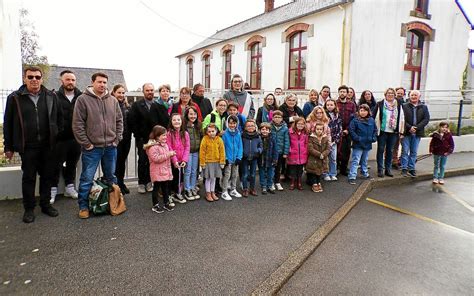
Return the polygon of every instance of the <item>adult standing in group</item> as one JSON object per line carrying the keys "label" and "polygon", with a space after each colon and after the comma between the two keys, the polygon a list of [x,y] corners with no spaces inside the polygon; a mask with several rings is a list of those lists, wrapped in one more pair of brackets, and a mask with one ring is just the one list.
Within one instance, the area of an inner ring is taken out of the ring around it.
{"label": "adult standing in group", "polygon": [[415,168],[418,146],[422,136],[424,136],[424,128],[429,122],[430,116],[429,111],[426,105],[420,102],[421,93],[417,90],[412,90],[409,94],[409,102],[403,105],[403,111],[405,118],[405,127],[403,135],[401,139],[402,144],[401,167],[403,176],[407,176],[416,177],[416,172]]}
{"label": "adult standing in group", "polygon": [[[392,159],[392,167],[396,169],[399,169],[400,165],[399,151],[400,145],[400,135],[398,135],[395,144],[393,148]],[[405,88],[401,87],[396,87],[395,90],[396,94],[395,98],[398,102],[398,103],[401,107],[406,102],[405,98],[406,92]]]}
{"label": "adult standing in group", "polygon": [[277,100],[274,94],[270,93],[265,96],[263,104],[258,110],[256,119],[257,127],[260,128],[261,123],[266,122],[272,123],[273,113],[273,112],[277,110],[278,109]]}
{"label": "adult standing in group", "polygon": [[107,87],[108,75],[99,72],[92,75],[92,86],[88,87],[82,95],[78,97],[74,108],[72,129],[77,142],[82,146],[82,169],[79,186],[78,199],[80,211],[78,216],[82,219],[87,219],[89,215],[88,197],[93,183],[93,179],[100,162],[107,184],[116,184],[115,170],[117,153],[117,146],[122,138],[123,126],[122,112],[116,99],[108,92]]}
{"label": "adult standing in group", "polygon": [[291,94],[287,95],[285,99],[285,101],[279,108],[280,112],[281,110],[283,114],[283,119],[286,123],[288,127],[289,128],[290,128],[293,122],[299,117],[304,117],[303,112],[300,107],[297,106],[297,97],[295,94],[291,93]]}
{"label": "adult standing in group", "polygon": [[388,88],[384,94],[385,98],[377,103],[374,116],[378,132],[377,143],[377,167],[378,177],[382,178],[384,176],[394,177],[391,171],[392,165],[392,156],[393,148],[400,133],[403,133],[404,129],[404,116],[402,107],[395,98],[395,90],[392,88]]}
{"label": "adult standing in group", "polygon": [[43,85],[42,70],[37,67],[26,67],[23,74],[24,83],[20,88],[9,95],[6,102],[3,126],[4,142],[4,152],[7,159],[12,159],[14,152],[19,152],[22,163],[22,192],[24,211],[23,222],[30,223],[35,220],[34,209],[36,205],[35,195],[36,177],[40,175],[40,203],[41,211],[52,218],[58,216],[58,211],[50,205],[50,196],[51,180],[53,176],[52,167],[49,163],[52,149],[55,143],[58,132],[62,132],[62,113],[55,93],[47,89]]}
{"label": "adult standing in group", "polygon": [[61,108],[63,117],[63,131],[59,133],[57,139],[52,156],[52,161],[54,162],[53,171],[53,177],[51,186],[51,196],[50,203],[53,204],[57,195],[60,173],[63,175],[65,185],[64,196],[78,199],[78,194],[75,189],[76,171],[77,163],[81,154],[80,146],[75,140],[72,129],[72,121],[74,106],[77,99],[82,93],[76,86],[76,76],[71,70],[64,70],[60,75],[61,86],[56,93],[58,98],[58,103]]}
{"label": "adult standing in group", "polygon": [[233,74],[231,81],[231,89],[224,94],[223,98],[230,102],[232,101],[238,104],[239,108],[239,113],[243,115],[246,119],[251,119],[255,118],[255,110],[253,101],[253,97],[245,90],[243,88],[243,80],[241,76],[237,74]]}
{"label": "adult standing in group", "polygon": [[202,118],[204,118],[213,111],[212,103],[211,102],[208,98],[204,97],[205,89],[204,85],[197,83],[199,84],[195,84],[193,88],[193,92],[191,96],[192,101],[198,105],[202,115]]}
{"label": "adult standing in group", "polygon": [[[134,134],[138,157],[137,167],[138,173],[138,193],[144,194],[144,193],[153,191],[153,186],[150,179],[149,165],[148,156],[142,146],[148,142],[150,133],[156,122],[161,117],[156,117],[151,114],[155,111],[151,110],[154,103],[154,95],[155,91],[153,83],[146,83],[142,86],[142,90],[144,98],[133,103],[129,115],[130,119],[129,120],[130,128],[133,134]],[[160,114],[168,116],[167,109],[164,105],[160,104],[162,106],[154,106],[163,111]],[[165,126],[167,126],[168,119]]]}
{"label": "adult standing in group", "polygon": [[174,102],[174,100],[170,97],[171,91],[171,86],[168,84],[164,84],[158,87],[158,89],[159,97],[154,100],[159,104],[164,106],[169,114],[170,114],[172,106]]}
{"label": "adult standing in group", "polygon": [[116,165],[115,174],[117,178],[117,183],[120,188],[122,193],[125,194],[131,193],[127,187],[124,182],[126,164],[128,156],[131,146],[131,135],[132,135],[128,121],[129,121],[129,114],[131,107],[128,102],[125,96],[125,88],[122,84],[118,84],[113,87],[111,95],[116,98],[119,104],[120,109],[122,113],[123,121],[123,134],[122,139],[117,147],[117,158]]}
{"label": "adult standing in group", "polygon": [[327,100],[331,98],[330,89],[330,87],[326,85],[324,85],[319,93],[318,105],[323,106]]}
{"label": "adult standing in group", "polygon": [[361,95],[358,104],[358,106],[361,106],[362,104],[366,104],[369,106],[371,113],[372,117],[375,117],[375,115],[377,104],[376,100],[373,94],[370,90],[364,90]]}
{"label": "adult standing in group", "polygon": [[337,105],[342,122],[342,137],[338,147],[338,153],[337,160],[340,172],[342,175],[346,176],[348,175],[347,168],[350,157],[351,151],[351,140],[349,132],[349,124],[357,110],[356,104],[352,100],[348,100],[347,96],[349,89],[347,86],[343,85],[338,88],[338,92],[339,96],[337,100]]}
{"label": "adult standing in group", "polygon": [[187,87],[182,87],[179,92],[179,98],[178,102],[173,104],[171,111],[171,114],[177,113],[181,115],[182,116],[184,116],[185,110],[187,107],[192,106],[197,110],[198,115],[198,119],[201,123],[203,119],[201,111],[199,107],[196,103],[191,100],[191,89]]}
{"label": "adult standing in group", "polygon": [[354,102],[356,104],[357,104],[356,99],[356,94],[354,88],[350,87],[348,87],[348,90],[347,99]]}

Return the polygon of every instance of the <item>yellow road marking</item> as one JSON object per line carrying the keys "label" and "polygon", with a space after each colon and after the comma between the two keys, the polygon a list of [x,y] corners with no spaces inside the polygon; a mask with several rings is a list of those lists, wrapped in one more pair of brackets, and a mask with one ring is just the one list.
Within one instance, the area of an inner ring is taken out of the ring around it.
{"label": "yellow road marking", "polygon": [[366,200],[370,202],[384,207],[395,211],[404,214],[409,215],[416,218],[420,219],[424,221],[439,225],[444,226],[453,230],[459,231],[469,235],[474,236],[474,233],[455,227],[432,219],[413,212],[400,208],[393,206],[377,200],[370,198],[366,198]]}
{"label": "yellow road marking", "polygon": [[469,210],[469,211],[474,212],[474,208],[465,201],[459,198],[454,194],[443,186],[442,188],[440,185],[441,190],[445,193],[450,197],[462,205]]}

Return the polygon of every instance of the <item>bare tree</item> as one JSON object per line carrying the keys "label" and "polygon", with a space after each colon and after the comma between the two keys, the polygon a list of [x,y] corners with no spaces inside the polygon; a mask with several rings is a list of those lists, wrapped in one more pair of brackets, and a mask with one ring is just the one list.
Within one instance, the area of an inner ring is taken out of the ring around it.
{"label": "bare tree", "polygon": [[40,48],[38,38],[39,40],[39,35],[35,32],[35,28],[33,24],[28,18],[29,13],[27,9],[22,8],[20,11],[20,20],[21,42],[21,49],[22,63],[25,65],[48,65],[48,60],[46,56],[38,56],[37,52]]}

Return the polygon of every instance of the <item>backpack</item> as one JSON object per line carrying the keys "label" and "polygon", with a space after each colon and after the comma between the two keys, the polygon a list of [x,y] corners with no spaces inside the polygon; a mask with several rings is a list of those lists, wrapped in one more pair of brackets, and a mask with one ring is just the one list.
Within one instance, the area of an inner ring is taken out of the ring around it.
{"label": "backpack", "polygon": [[109,214],[109,186],[100,180],[94,180],[92,187],[89,194],[89,210],[95,215]]}

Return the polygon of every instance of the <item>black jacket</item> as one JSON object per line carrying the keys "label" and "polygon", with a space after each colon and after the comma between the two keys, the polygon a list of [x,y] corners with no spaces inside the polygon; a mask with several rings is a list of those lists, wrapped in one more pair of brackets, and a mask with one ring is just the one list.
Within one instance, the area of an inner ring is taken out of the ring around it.
{"label": "black jacket", "polygon": [[[285,103],[283,103],[279,108],[280,112],[281,110],[283,114],[283,119],[289,127],[291,126],[292,122],[289,121],[290,115],[287,104]],[[294,107],[294,112],[300,117],[304,117],[303,110],[302,112],[301,108],[296,105]]]}
{"label": "black jacket", "polygon": [[[383,114],[384,102],[385,101],[384,99],[382,100],[377,102],[375,107],[373,111],[372,117],[375,119],[377,118],[377,115],[380,111],[379,118],[378,117],[380,125],[381,126],[384,119],[383,116],[384,112]],[[400,119],[402,106],[400,104],[399,105],[397,100],[397,102],[397,106],[398,112],[396,126],[395,132],[398,133],[400,130]]]}
{"label": "black jacket", "polygon": [[74,105],[77,99],[82,93],[78,88],[74,88],[74,97],[71,102],[66,96],[63,86],[61,86],[56,93],[58,98],[58,103],[61,108],[63,117],[63,131],[58,134],[58,140],[70,140],[75,139],[72,130],[72,120],[74,108]]}
{"label": "black jacket", "polygon": [[123,123],[123,134],[122,139],[125,140],[129,140],[131,139],[131,135],[132,133],[130,129],[130,122],[129,124],[130,117],[129,115],[131,107],[123,102],[119,102],[119,106],[122,113]]}
{"label": "black jacket", "polygon": [[154,102],[151,107],[150,110],[152,125],[153,128],[156,125],[160,125],[166,128],[168,127],[170,118],[168,112],[168,111],[165,106],[157,102]]}
{"label": "black jacket", "polygon": [[[427,106],[421,103],[415,106],[410,103],[406,103],[403,105],[403,109],[405,117],[405,130],[404,135],[410,135],[409,129],[410,130],[412,126],[416,126],[417,130],[416,131],[416,136],[423,137],[424,135],[424,127],[428,124],[430,119],[430,115]],[[413,122],[413,109],[417,110],[416,111],[416,123]]]}
{"label": "black jacket", "polygon": [[148,141],[149,135],[153,127],[153,123],[151,113],[148,109],[146,105],[145,99],[140,99],[132,104],[131,110],[128,115],[129,119],[128,121],[130,130],[132,131],[134,135],[137,140],[143,140],[146,142]]}
{"label": "black jacket", "polygon": [[196,103],[199,106],[201,113],[203,119],[214,110],[211,103],[209,99],[204,97],[197,96],[194,94],[192,94],[192,101]]}
{"label": "black jacket", "polygon": [[5,110],[3,130],[4,134],[4,143],[5,151],[20,152],[24,152],[25,147],[40,147],[48,144],[50,148],[54,147],[58,133],[63,130],[63,120],[62,111],[59,107],[56,93],[47,89],[41,85],[40,96],[36,107],[29,97],[26,85],[22,85],[19,89],[8,96]]}

